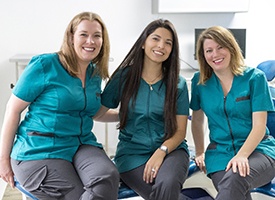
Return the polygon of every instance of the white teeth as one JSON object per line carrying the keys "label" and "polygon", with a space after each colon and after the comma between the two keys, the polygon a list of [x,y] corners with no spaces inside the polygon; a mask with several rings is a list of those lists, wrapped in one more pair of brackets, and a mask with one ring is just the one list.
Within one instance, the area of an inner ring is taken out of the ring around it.
{"label": "white teeth", "polygon": [[216,60],[213,62],[218,63],[216,62],[220,62],[224,59],[218,59],[220,60]]}
{"label": "white teeth", "polygon": [[85,47],[84,50],[90,51],[94,51],[95,48],[91,48]]}
{"label": "white teeth", "polygon": [[165,54],[159,51],[155,51],[153,52],[160,55],[164,55]]}

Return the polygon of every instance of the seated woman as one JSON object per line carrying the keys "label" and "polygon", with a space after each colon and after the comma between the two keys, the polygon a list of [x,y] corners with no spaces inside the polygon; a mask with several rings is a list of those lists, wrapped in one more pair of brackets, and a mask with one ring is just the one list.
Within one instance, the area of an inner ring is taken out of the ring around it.
{"label": "seated woman", "polygon": [[[196,151],[196,162],[200,169],[206,172],[211,179],[218,192],[216,200],[251,200],[250,192],[253,188],[261,186],[269,182],[275,177],[275,140],[270,134],[266,126],[267,118],[267,112],[275,110],[273,104],[266,79],[265,74],[258,69],[245,66],[243,57],[239,46],[231,32],[225,28],[218,26],[214,26],[209,28],[202,32],[197,41],[197,56],[200,67],[200,71],[196,73],[192,79],[191,100],[190,106],[193,111],[192,118],[192,130]],[[210,143],[204,153],[203,128],[204,115],[208,117]]]}

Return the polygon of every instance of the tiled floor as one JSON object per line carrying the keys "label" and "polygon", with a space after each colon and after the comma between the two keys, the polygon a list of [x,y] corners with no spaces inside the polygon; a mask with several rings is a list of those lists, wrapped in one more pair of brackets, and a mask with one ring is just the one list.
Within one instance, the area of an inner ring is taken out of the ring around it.
{"label": "tiled floor", "polygon": [[13,189],[8,185],[6,188],[4,195],[2,199],[3,200],[22,200],[22,195],[17,189]]}

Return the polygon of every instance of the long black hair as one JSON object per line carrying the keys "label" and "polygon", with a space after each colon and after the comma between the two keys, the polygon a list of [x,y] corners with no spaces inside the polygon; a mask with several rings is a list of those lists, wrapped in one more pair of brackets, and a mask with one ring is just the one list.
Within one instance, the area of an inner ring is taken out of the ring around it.
{"label": "long black hair", "polygon": [[120,122],[119,129],[123,129],[126,125],[128,109],[128,105],[131,99],[134,105],[136,98],[143,70],[144,52],[143,46],[148,36],[154,32],[158,28],[164,28],[170,31],[172,35],[173,43],[172,50],[167,60],[165,60],[162,64],[163,82],[166,86],[166,94],[164,106],[165,137],[167,139],[174,135],[177,128],[176,113],[177,105],[176,107],[177,97],[177,88],[179,76],[180,63],[179,60],[179,48],[178,37],[175,29],[172,23],[169,20],[159,19],[151,22],[147,26],[143,31],[131,49],[117,69],[116,69],[111,78],[119,71],[127,69],[122,77],[122,80],[120,86],[121,101],[120,110]]}

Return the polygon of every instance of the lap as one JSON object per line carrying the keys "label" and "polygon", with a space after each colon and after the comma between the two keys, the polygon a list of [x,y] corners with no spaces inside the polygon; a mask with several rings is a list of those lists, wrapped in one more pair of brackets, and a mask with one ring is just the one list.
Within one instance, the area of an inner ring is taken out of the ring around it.
{"label": "lap", "polygon": [[[45,199],[49,200],[54,199],[79,199],[81,195],[85,193],[84,186],[93,187],[95,183],[94,180],[97,180],[97,184],[102,184],[103,180],[109,180],[105,185],[114,188],[112,191],[116,191],[116,185],[118,185],[119,175],[115,166],[113,163],[102,149],[88,145],[81,145],[75,155],[72,162],[61,159],[50,159],[27,161],[20,161],[12,160],[12,167],[16,178],[23,187],[41,200]],[[100,188],[106,187],[104,186]]]}
{"label": "lap", "polygon": [[88,145],[82,145],[79,149],[75,155],[73,159],[73,164],[76,170],[84,185],[96,177],[107,178],[117,174],[119,177],[117,169],[113,162],[111,160],[106,154],[104,150],[97,147],[92,146]]}
{"label": "lap", "polygon": [[228,172],[224,171],[220,171],[212,174],[210,176],[215,186],[216,188],[222,179],[226,178],[227,180],[240,179],[240,181],[244,181],[250,185],[252,189],[253,188],[261,186],[267,183],[271,180],[272,180],[275,175],[274,160],[263,154],[258,152],[253,152],[249,158],[250,174],[251,175],[244,177],[246,178],[239,176],[238,172],[237,174],[232,172],[234,171],[230,170]]}
{"label": "lap", "polygon": [[70,194],[74,198],[79,198],[84,191],[81,180],[79,178],[72,164],[66,160],[58,159],[43,159],[45,160],[24,161],[20,161],[12,160],[12,167],[15,175],[17,179],[24,188],[33,194],[40,199],[62,199],[66,194]]}

